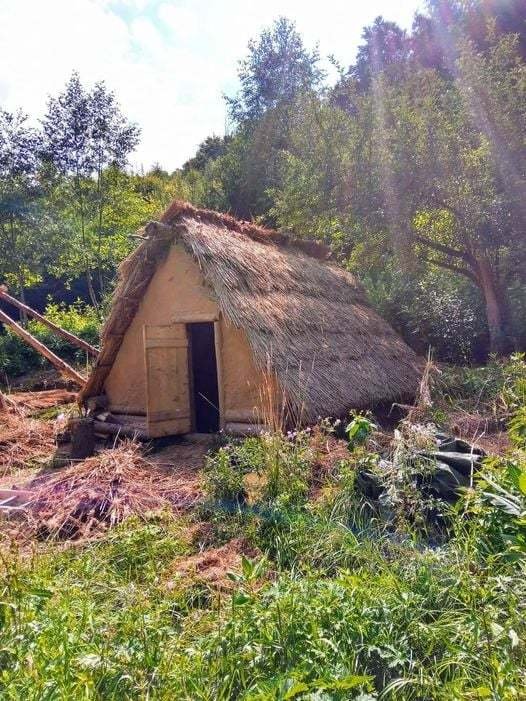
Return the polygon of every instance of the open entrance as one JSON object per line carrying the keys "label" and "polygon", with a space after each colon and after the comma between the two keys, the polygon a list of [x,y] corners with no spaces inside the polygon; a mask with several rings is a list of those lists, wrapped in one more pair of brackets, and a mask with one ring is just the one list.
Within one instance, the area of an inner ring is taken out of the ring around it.
{"label": "open entrance", "polygon": [[200,433],[210,433],[219,431],[219,401],[217,367],[217,362],[215,349],[214,324],[210,322],[187,323],[188,335],[190,343],[190,349],[194,418],[195,430]]}

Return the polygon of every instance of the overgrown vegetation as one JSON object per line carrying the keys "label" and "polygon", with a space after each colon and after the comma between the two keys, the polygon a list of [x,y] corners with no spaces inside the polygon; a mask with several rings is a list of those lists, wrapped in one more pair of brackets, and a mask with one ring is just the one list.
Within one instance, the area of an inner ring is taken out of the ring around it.
{"label": "overgrown vegetation", "polygon": [[[160,699],[274,701],[472,700],[519,701],[526,698],[526,364],[523,354],[502,357],[526,345],[525,149],[526,41],[523,0],[432,0],[408,33],[381,18],[365,29],[356,59],[348,68],[339,65],[336,83],[328,84],[317,51],[308,50],[292,21],[281,18],[249,44],[247,57],[239,64],[240,93],[227,99],[232,133],[206,138],[189,161],[172,174],[157,166],[147,173],[130,173],[127,163],[140,131],[123,116],[114,94],[102,83],[87,88],[75,72],[59,95],[50,98],[40,129],[23,114],[0,111],[0,280],[64,328],[96,345],[118,262],[135,246],[129,234],[158,214],[175,197],[326,242],[339,262],[359,276],[376,308],[422,353],[432,346],[442,365],[431,374],[433,402],[421,402],[389,436],[369,414],[354,414],[344,424],[325,419],[314,428],[230,441],[209,453],[200,479],[205,496],[191,512],[174,513],[174,498],[163,500],[163,512],[142,513],[156,497],[127,508],[126,481],[138,487],[133,469],[124,481],[117,451],[108,454],[102,481],[98,460],[49,478],[50,490],[40,504],[51,517],[46,529],[3,519],[0,523],[0,699]],[[31,467],[52,450],[53,425],[11,415],[2,425],[0,468],[5,475]],[[462,481],[434,456],[439,428],[488,447],[489,457],[471,459]],[[0,333],[0,381],[41,367],[42,359],[7,330]],[[81,365],[87,358],[31,320],[29,330],[66,360]],[[201,495],[194,483],[179,499],[190,510]],[[69,492],[59,524],[51,519],[61,489]],[[99,474],[98,491],[76,478]],[[59,289],[54,303],[45,297],[49,288]]]}
{"label": "overgrown vegetation", "polygon": [[[33,543],[34,551],[5,537],[1,555],[0,638],[0,694],[2,698],[171,699],[448,699],[523,699],[526,693],[526,530],[526,472],[524,402],[525,361],[518,357],[502,368],[487,397],[505,412],[512,444],[507,454],[486,459],[471,488],[461,491],[455,504],[440,502],[442,538],[436,539],[437,502],[432,505],[416,480],[412,455],[429,441],[425,426],[407,424],[390,448],[365,415],[354,415],[347,427],[348,446],[340,440],[339,458],[326,465],[328,441],[336,442],[333,423],[325,421],[311,432],[269,435],[226,444],[210,454],[203,477],[209,496],[192,516],[150,515],[145,522],[132,517],[94,542],[64,549],[53,543]],[[218,567],[213,555],[241,540],[260,557],[243,557],[228,589],[217,589],[216,579],[206,577],[206,566]],[[385,460],[393,467],[382,471],[388,494],[381,502],[365,494],[358,475]],[[477,373],[477,388],[495,379],[496,365]],[[474,382],[471,370],[456,374],[459,389]],[[200,565],[198,569],[184,569],[185,558]],[[435,404],[444,401],[435,391]]]}

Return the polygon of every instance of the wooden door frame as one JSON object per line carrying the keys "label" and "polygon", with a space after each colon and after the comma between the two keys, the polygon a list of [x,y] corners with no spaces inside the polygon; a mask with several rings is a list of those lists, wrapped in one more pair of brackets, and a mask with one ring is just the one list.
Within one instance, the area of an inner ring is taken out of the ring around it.
{"label": "wooden door frame", "polygon": [[[216,360],[216,368],[218,388],[219,408],[219,429],[224,431],[225,421],[224,389],[223,380],[224,374],[223,369],[222,350],[221,327],[221,314],[207,313],[200,313],[188,314],[177,314],[171,317],[170,324],[183,323],[186,325],[194,323],[212,323],[214,330],[214,341]],[[195,421],[193,402],[193,394],[192,392],[191,405],[193,421]]]}

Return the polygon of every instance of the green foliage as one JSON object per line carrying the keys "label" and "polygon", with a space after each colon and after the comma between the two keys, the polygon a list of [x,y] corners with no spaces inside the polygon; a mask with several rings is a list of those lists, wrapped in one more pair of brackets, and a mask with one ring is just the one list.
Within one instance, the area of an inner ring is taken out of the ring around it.
{"label": "green foliage", "polygon": [[261,487],[259,497],[265,505],[283,506],[303,503],[308,493],[308,481],[315,456],[309,441],[310,431],[291,432],[286,436],[279,434],[265,434],[256,438],[249,438],[240,443],[233,443],[221,448],[216,454],[208,457],[205,469],[205,487],[208,494],[215,500],[244,502],[247,496],[244,477],[249,473],[255,473],[260,481]]}
{"label": "green foliage", "polygon": [[196,585],[173,577],[173,559],[189,552],[183,523],[165,517],[145,523],[131,520],[92,545],[38,554],[31,558],[18,558],[14,549],[3,548],[0,577],[1,657],[0,692],[3,698],[170,699],[282,699],[287,698],[374,699],[381,695],[393,699],[503,698],[519,700],[524,695],[525,573],[522,561],[485,559],[477,537],[488,532],[486,525],[472,516],[466,524],[461,513],[451,542],[430,550],[420,542],[392,537],[377,520],[361,517],[359,499],[355,497],[354,515],[325,508],[296,511],[289,508],[261,512],[241,522],[236,513],[221,515],[267,554],[267,561],[242,559],[240,572],[232,576],[234,590],[228,598],[199,595]]}
{"label": "green foliage", "polygon": [[274,22],[272,29],[265,29],[257,39],[249,41],[247,57],[239,65],[238,76],[241,87],[238,95],[233,98],[226,98],[232,119],[238,122],[253,122],[264,116],[265,112],[291,102],[299,94],[317,87],[324,75],[318,64],[320,59],[317,51],[309,52],[304,46],[302,37],[297,31],[294,23],[285,17],[281,17]]}
{"label": "green foliage", "polygon": [[357,413],[358,414],[351,415],[351,420],[346,427],[345,431],[348,441],[349,450],[352,450],[356,447],[364,444],[376,427],[373,421],[365,415]]}
{"label": "green foliage", "polygon": [[526,448],[526,404],[517,409],[512,419],[510,420],[508,430],[511,439],[516,446],[522,448]]}
{"label": "green foliage", "polygon": [[479,497],[494,506],[493,510],[478,509],[477,513],[484,526],[484,535],[489,547],[508,556],[526,555],[526,453],[523,451],[501,458],[486,459],[485,468],[478,485],[483,492]]}
{"label": "green foliage", "polygon": [[497,421],[507,421],[517,412],[521,413],[522,409],[526,403],[526,362],[523,352],[512,355],[508,360],[502,360],[492,357],[486,365],[477,367],[467,367],[443,366],[433,380],[438,401],[449,406],[464,407],[477,410],[482,414],[492,414]]}
{"label": "green foliage", "polygon": [[[97,346],[99,342],[99,334],[101,323],[96,310],[80,301],[71,305],[48,303],[44,314],[49,320],[91,344]],[[34,369],[47,366],[47,361],[11,331],[7,328],[4,334],[0,334],[0,377],[12,378]],[[74,347],[65,340],[52,332],[49,328],[37,321],[31,320],[28,324],[28,331],[58,355],[66,360],[76,363],[86,363],[86,352]]]}
{"label": "green foliage", "polygon": [[[316,499],[305,499],[317,460],[316,444],[335,429],[326,420],[312,438],[308,432],[258,436],[223,446],[206,460],[205,483],[210,499],[192,516],[207,525],[196,530],[188,518],[169,514],[129,520],[94,543],[59,550],[54,544],[42,545],[32,558],[17,555],[17,546],[2,547],[0,558],[0,694],[1,698],[170,699],[328,699],[339,701],[386,698],[396,700],[502,699],[520,701],[526,693],[526,583],[526,457],[524,453],[524,358],[518,355],[505,364],[495,362],[484,374],[468,372],[460,386],[461,394],[488,386],[486,401],[499,401],[513,412],[509,433],[514,442],[508,454],[486,460],[479,480],[444,514],[426,492],[426,478],[432,476],[433,464],[421,462],[421,452],[434,445],[430,428],[400,424],[392,455],[385,457],[368,449],[374,442],[369,419],[356,415],[351,424],[352,451],[333,468]],[[181,575],[180,558],[240,538],[262,554],[252,560],[242,555],[238,567],[227,576],[232,589],[216,591],[198,576],[221,565],[214,551],[201,557],[197,577]],[[355,475],[365,472],[381,477],[386,487],[379,508],[372,508]],[[246,480],[256,475],[260,481],[258,490],[249,489]],[[75,311],[55,309],[61,320]]]}
{"label": "green foliage", "polygon": [[308,492],[308,480],[315,455],[310,445],[310,436],[308,431],[297,431],[284,436],[280,434],[266,434],[261,437],[261,454],[259,472],[264,481],[263,498],[266,502],[283,507],[289,505],[300,504],[304,502]]}
{"label": "green foliage", "polygon": [[215,454],[213,454],[207,457],[204,473],[204,486],[205,490],[210,497],[215,500],[225,502],[235,502],[239,504],[245,502],[246,494],[243,479],[244,474],[243,467],[232,458],[236,455],[230,446],[221,447]]}
{"label": "green foliage", "polygon": [[517,558],[526,556],[526,367],[523,355],[516,354],[505,367],[505,377],[499,394],[502,404],[511,414],[508,425],[511,447],[505,455],[486,458],[477,485],[478,489],[467,495],[466,506],[469,516],[477,522],[479,531],[478,535],[485,549],[495,557]]}

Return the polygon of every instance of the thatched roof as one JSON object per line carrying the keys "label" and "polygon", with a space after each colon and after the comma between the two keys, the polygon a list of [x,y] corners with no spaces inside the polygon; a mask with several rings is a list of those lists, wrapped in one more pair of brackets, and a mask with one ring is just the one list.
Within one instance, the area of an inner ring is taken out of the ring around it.
{"label": "thatched roof", "polygon": [[369,307],[362,289],[351,274],[327,260],[329,250],[316,243],[295,240],[283,234],[238,221],[229,216],[194,208],[186,203],[174,202],[162,217],[163,227],[147,226],[148,238],[120,265],[120,280],[114,295],[112,310],[103,331],[103,346],[96,365],[82,394],[84,398],[100,393],[125,333],[158,266],[174,241],[180,242],[197,262],[223,314],[233,325],[245,329],[258,366],[272,368],[289,400],[305,419],[342,415],[352,408],[362,408],[411,396],[416,391],[420,370],[419,359],[386,322]]}

